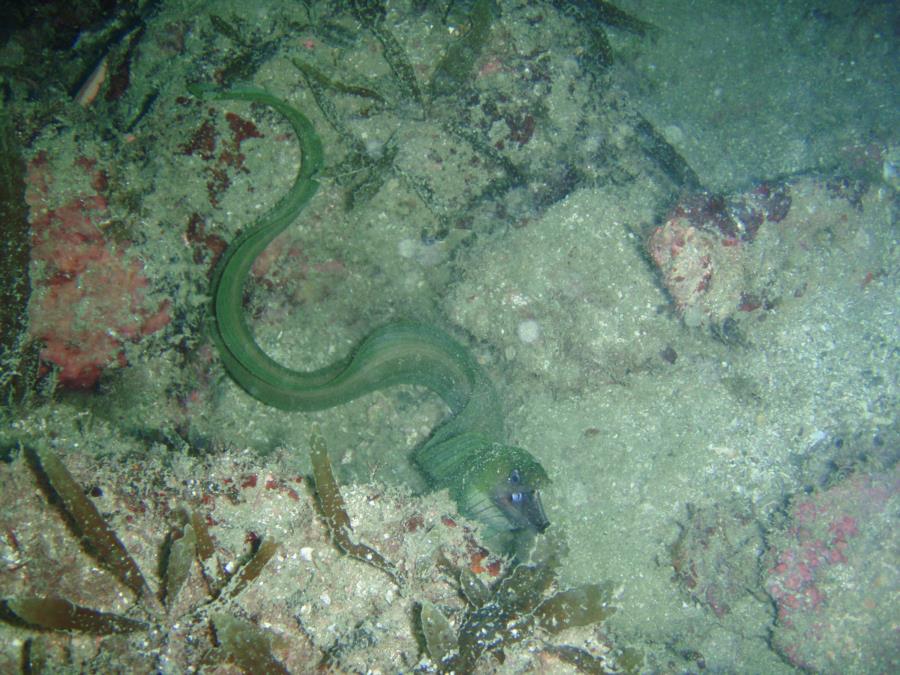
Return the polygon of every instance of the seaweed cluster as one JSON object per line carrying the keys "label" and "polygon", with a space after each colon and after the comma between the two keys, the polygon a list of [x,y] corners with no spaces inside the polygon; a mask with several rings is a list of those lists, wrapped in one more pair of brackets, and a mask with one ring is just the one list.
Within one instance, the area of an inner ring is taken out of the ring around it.
{"label": "seaweed cluster", "polygon": [[[278,549],[278,543],[271,539],[259,540],[252,553],[229,574],[218,562],[206,523],[198,511],[180,511],[181,524],[173,530],[165,547],[158,594],[151,590],[142,571],[122,542],[55,453],[45,447],[26,447],[24,452],[48,500],[59,508],[70,529],[86,552],[133,595],[135,602],[122,614],[101,611],[74,603],[64,597],[50,595],[5,597],[0,602],[0,620],[40,632],[24,641],[21,662],[23,672],[41,672],[53,658],[45,637],[46,631],[71,632],[101,636],[142,633],[147,654],[161,653],[165,644],[189,626],[185,641],[192,644],[190,660],[196,667],[230,661],[247,671],[274,673],[288,672],[271,653],[271,635],[262,628],[237,616],[232,601],[257,579]],[[196,562],[199,567],[207,596],[184,606],[179,597]]]}
{"label": "seaweed cluster", "polygon": [[[418,603],[418,622],[426,653],[430,660],[428,667],[441,672],[474,672],[482,658],[488,653],[501,664],[505,658],[503,649],[540,635],[554,636],[568,629],[601,624],[616,610],[612,604],[613,588],[608,584],[587,584],[559,591],[557,576],[565,545],[557,538],[547,537],[534,552],[531,562],[514,565],[490,587],[468,568],[456,568],[444,558],[441,564],[457,582],[458,594],[464,602],[462,610],[453,609],[456,629],[440,607],[426,599]],[[384,572],[403,592],[405,581],[395,566],[366,544],[353,540],[350,534],[352,528],[330,466],[323,438],[315,431],[311,443],[317,497],[324,521],[336,546],[348,554]],[[557,644],[540,639],[539,651],[588,673],[637,672],[644,657],[634,649],[614,649],[610,644],[606,653],[595,655],[583,648]],[[320,666],[335,666],[327,654]]]}
{"label": "seaweed cluster", "polygon": [[[616,609],[611,605],[613,590],[610,584],[587,584],[564,590],[556,590],[559,556],[563,548],[558,541],[550,539],[546,542],[549,548],[545,559],[538,563],[518,565],[489,589],[480,579],[464,569],[458,571],[459,589],[467,604],[458,620],[459,628],[455,630],[449,620],[437,606],[427,602],[421,602],[420,623],[428,654],[440,672],[472,672],[481,658],[488,653],[501,662],[505,659],[503,649],[534,636],[536,632],[554,636],[568,629],[603,623]],[[643,662],[643,656],[635,650],[611,648],[606,652],[596,656],[584,648],[544,641],[539,649],[548,655],[588,673],[635,672]]]}
{"label": "seaweed cluster", "polygon": [[[423,501],[401,501],[397,524],[379,515],[380,526],[367,523],[356,533],[349,513],[359,514],[360,495],[368,510],[399,511],[389,496],[353,490],[347,502],[340,493],[321,436],[313,435],[312,448],[318,523],[307,499],[289,491],[275,478],[258,485],[254,475],[243,479],[250,500],[274,496],[289,517],[305,519],[294,526],[298,534],[280,546],[272,537],[247,536],[251,550],[233,563],[223,563],[222,533],[213,536],[208,526],[231,513],[219,497],[200,500],[208,507],[172,509],[176,525],[159,548],[161,564],[153,582],[135,561],[148,559],[139,542],[152,540],[145,533],[127,548],[100,510],[54,452],[34,444],[22,453],[42,490],[41,502],[53,504],[86,555],[70,557],[45,524],[35,540],[19,526],[2,525],[0,556],[7,579],[0,618],[22,646],[18,661],[23,673],[58,667],[153,672],[166,668],[203,670],[227,663],[246,672],[285,673],[319,669],[345,672],[387,665],[431,672],[472,672],[508,663],[565,662],[584,672],[633,672],[643,660],[637,652],[617,649],[599,625],[613,612],[611,587],[598,583],[560,591],[556,577],[565,546],[549,538],[528,563],[509,568],[480,565],[484,554],[464,522],[437,515],[450,504],[445,498],[436,512],[417,511]],[[363,542],[379,530],[382,553]],[[87,492],[100,497],[101,488],[95,486]],[[563,644],[574,637],[580,646]]]}
{"label": "seaweed cluster", "polygon": [[[358,0],[347,3],[306,3],[307,21],[293,24],[294,35],[309,35],[307,49],[289,54],[335,137],[324,139],[330,147],[340,146],[345,154],[325,172],[346,190],[346,209],[353,209],[371,200],[389,179],[395,179],[434,219],[423,228],[422,239],[429,243],[445,239],[453,229],[470,230],[474,211],[502,202],[506,194],[540,181],[549,193],[534,195],[536,209],[544,208],[580,186],[597,178],[571,165],[559,176],[547,176],[562,164],[572,164],[572,152],[565,152],[568,141],[547,145],[529,144],[538,132],[560,136],[545,101],[554,87],[565,88],[566,81],[556,57],[524,40],[521,45],[510,39],[511,26],[524,21],[548,30],[553,22],[572,22],[581,38],[574,51],[596,99],[607,87],[601,82],[614,57],[605,30],[610,26],[643,39],[655,34],[656,28],[606,3],[539,3],[529,10],[487,0],[447,4],[443,11],[422,8],[447,27],[448,42],[439,49],[440,56],[429,64],[414,64],[405,47],[411,36],[398,36],[395,22],[388,19],[385,3]],[[224,87],[252,78],[255,71],[275,52],[283,49],[275,35],[250,40],[239,18],[214,17],[211,29],[238,49],[212,77]],[[639,151],[678,184],[690,183],[694,173],[660,135],[639,114],[634,122]],[[435,141],[427,151],[429,163],[443,168],[429,174],[419,160],[412,166],[397,144],[416,128],[423,133],[446,135],[447,152]],[[375,41],[385,69],[373,64],[366,74],[349,70],[367,39]],[[465,190],[454,199],[435,177],[444,175],[452,166],[466,179]],[[605,152],[587,161],[592,166],[614,162],[613,153]],[[623,169],[609,165],[610,178]],[[597,127],[597,121],[586,121],[580,127]]]}

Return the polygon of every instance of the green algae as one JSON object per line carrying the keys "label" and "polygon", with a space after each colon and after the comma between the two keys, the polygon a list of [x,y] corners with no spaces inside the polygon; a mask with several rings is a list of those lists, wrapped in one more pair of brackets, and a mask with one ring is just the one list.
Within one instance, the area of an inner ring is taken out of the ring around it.
{"label": "green algae", "polygon": [[432,602],[422,601],[420,611],[420,622],[425,639],[427,652],[432,660],[439,664],[447,662],[454,658],[458,652],[459,646],[456,635],[449,621]]}
{"label": "green algae", "polygon": [[12,117],[5,103],[0,102],[0,220],[3,224],[3,235],[0,239],[0,348],[0,406],[22,403],[33,389],[37,366],[38,344],[29,342],[26,333],[28,317],[27,310],[31,289],[29,266],[31,250],[31,232],[28,220],[28,206],[25,199],[25,187],[26,168]]}
{"label": "green algae", "polygon": [[171,605],[187,579],[192,565],[197,553],[197,537],[191,525],[186,525],[180,535],[172,540],[166,558],[164,594],[163,599],[167,605]]}

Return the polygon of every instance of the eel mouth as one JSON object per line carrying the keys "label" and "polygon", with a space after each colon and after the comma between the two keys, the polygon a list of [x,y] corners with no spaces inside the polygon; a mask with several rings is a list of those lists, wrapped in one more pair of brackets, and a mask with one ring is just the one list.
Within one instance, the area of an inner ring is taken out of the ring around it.
{"label": "eel mouth", "polygon": [[521,474],[517,469],[513,469],[505,481],[496,487],[490,499],[503,514],[509,522],[512,530],[530,530],[541,534],[549,527],[550,523],[545,513],[539,491],[524,484]]}

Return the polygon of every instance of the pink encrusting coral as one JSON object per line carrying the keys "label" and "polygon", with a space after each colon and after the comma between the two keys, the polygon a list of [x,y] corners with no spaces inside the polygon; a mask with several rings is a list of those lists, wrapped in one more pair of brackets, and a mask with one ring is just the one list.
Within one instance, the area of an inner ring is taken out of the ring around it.
{"label": "pink encrusting coral", "polygon": [[900,503],[900,474],[896,469],[882,473],[858,473],[827,489],[797,498],[793,501],[785,529],[771,533],[765,588],[778,610],[772,644],[792,665],[821,672],[878,672],[877,664],[895,663],[900,667],[900,656],[890,624],[895,613],[898,576],[896,569],[897,544],[894,531]]}
{"label": "pink encrusting coral", "polygon": [[76,160],[73,172],[85,172],[86,182],[99,193],[77,195],[54,207],[53,177],[46,154],[40,152],[29,164],[27,193],[32,231],[32,268],[33,290],[29,307],[31,335],[43,341],[41,360],[57,367],[59,385],[73,389],[93,388],[106,368],[126,365],[124,343],[158,331],[169,322],[168,301],[152,304],[145,297],[148,282],[141,262],[126,255],[127,246],[110,244],[99,225],[108,219],[108,200],[98,191],[106,185],[105,173],[94,170],[95,162],[83,159]]}

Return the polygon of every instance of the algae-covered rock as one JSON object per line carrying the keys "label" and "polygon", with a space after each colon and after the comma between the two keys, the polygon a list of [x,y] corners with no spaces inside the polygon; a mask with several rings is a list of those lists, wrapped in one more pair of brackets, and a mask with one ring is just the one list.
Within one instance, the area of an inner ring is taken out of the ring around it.
{"label": "algae-covered rock", "polygon": [[29,268],[31,237],[25,193],[25,167],[10,111],[0,101],[0,222],[3,226],[0,241],[0,349],[0,404],[22,399],[26,392],[29,367],[25,339],[28,301],[31,291]]}
{"label": "algae-covered rock", "polygon": [[477,248],[467,261],[465,278],[453,288],[447,300],[448,311],[456,321],[479,339],[496,347],[518,373],[536,376],[553,387],[565,389],[579,388],[589,378],[623,382],[631,374],[661,362],[657,354],[665,347],[663,325],[666,320],[657,310],[665,302],[641,254],[639,240],[630,229],[651,218],[647,195],[636,189],[629,191],[590,189],[577,192],[550,208],[541,218]]}

